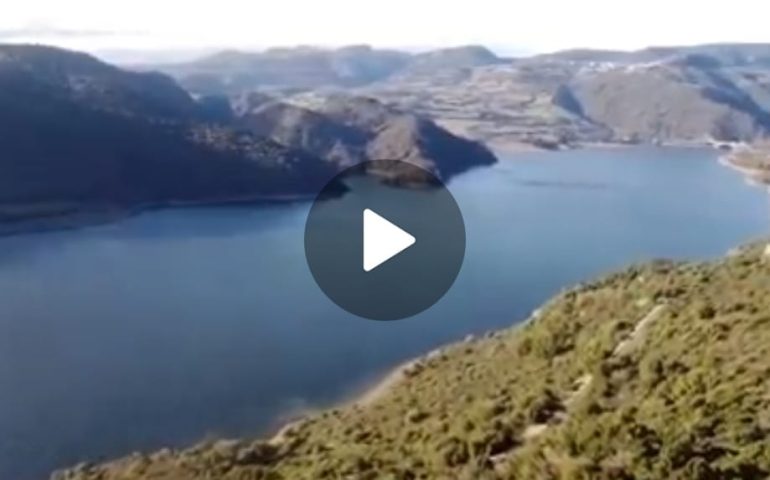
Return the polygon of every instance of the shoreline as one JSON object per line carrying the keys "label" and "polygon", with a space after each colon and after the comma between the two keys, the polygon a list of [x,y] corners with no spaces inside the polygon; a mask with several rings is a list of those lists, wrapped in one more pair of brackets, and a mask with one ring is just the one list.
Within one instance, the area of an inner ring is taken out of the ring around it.
{"label": "shoreline", "polygon": [[0,237],[28,234],[48,233],[58,231],[65,231],[98,226],[117,222],[149,212],[170,209],[221,207],[244,205],[286,205],[312,201],[317,195],[305,194],[288,194],[271,196],[259,195],[235,197],[224,199],[200,200],[171,200],[163,202],[139,204],[133,206],[99,205],[92,208],[75,209],[69,212],[60,214],[38,215],[11,221],[0,221]]}
{"label": "shoreline", "polygon": [[652,142],[641,142],[637,143],[621,142],[580,142],[572,144],[561,144],[556,148],[543,148],[531,143],[519,142],[492,141],[485,144],[494,151],[507,154],[562,152],[581,150],[607,150],[650,147],[667,148],[709,149],[719,151],[723,150],[725,145],[734,148],[733,144],[705,141],[673,141],[656,143]]}
{"label": "shoreline", "polygon": [[766,179],[770,173],[770,172],[761,169],[748,167],[737,164],[732,160],[731,155],[736,152],[732,152],[725,155],[719,155],[718,162],[722,165],[733,170],[744,176],[748,184],[755,187],[766,188],[770,194],[770,182]]}
{"label": "shoreline", "polygon": [[[300,427],[310,420],[317,414],[324,411],[349,408],[367,408],[385,397],[397,386],[419,372],[433,360],[446,354],[448,349],[473,342],[479,339],[494,336],[500,330],[492,330],[481,335],[469,334],[462,338],[450,341],[425,352],[409,358],[384,369],[377,374],[372,376],[370,380],[342,394],[339,399],[328,404],[315,407],[310,407],[289,417],[281,422],[276,422],[280,425],[265,433],[264,437],[269,444],[278,445],[287,439],[287,434]],[[540,313],[539,309],[532,312],[529,316],[514,324],[514,326],[524,326],[537,318]]]}
{"label": "shoreline", "polygon": [[264,436],[267,442],[273,445],[279,445],[288,439],[290,433],[312,419],[318,412],[331,409],[352,408],[366,408],[387,395],[392,389],[403,381],[409,378],[410,372],[414,371],[432,355],[440,354],[445,348],[460,342],[451,342],[428,352],[399,363],[394,366],[387,368],[372,381],[367,383],[365,387],[343,396],[338,400],[324,407],[310,407],[301,412],[290,416],[283,422],[277,422],[280,426],[269,431]]}
{"label": "shoreline", "polygon": [[[140,204],[132,206],[108,205],[98,205],[93,208],[73,209],[66,213],[43,214],[10,220],[0,220],[0,237],[28,234],[44,233],[79,229],[109,224],[157,210],[185,208],[223,207],[243,205],[265,205],[310,202],[316,198],[316,194],[285,194],[271,195],[255,194],[208,200],[170,200],[161,202]],[[565,145],[561,148],[552,149],[542,148],[530,143],[516,142],[490,142],[486,145],[494,152],[504,154],[563,152],[591,149],[614,149],[637,148],[655,146],[659,147],[704,148],[719,150],[719,145],[712,142],[668,142],[663,144],[645,143],[602,142]],[[728,155],[720,156],[720,162],[743,173],[751,178],[755,177],[746,173],[747,169],[736,165],[729,161]],[[11,208],[25,208],[22,204]],[[765,184],[758,180],[761,186]]]}
{"label": "shoreline", "polygon": [[[281,426],[264,435],[267,442],[273,445],[279,445],[288,439],[290,433],[312,420],[315,415],[323,411],[350,408],[367,408],[384,398],[396,387],[421,371],[432,361],[447,354],[448,350],[460,346],[469,344],[481,339],[493,337],[506,328],[502,328],[479,334],[468,334],[462,338],[450,341],[418,355],[410,358],[385,369],[364,387],[356,389],[329,405],[306,409],[303,413],[299,413],[282,423]],[[520,321],[513,323],[509,328],[523,327],[534,321],[540,316],[542,306]]]}

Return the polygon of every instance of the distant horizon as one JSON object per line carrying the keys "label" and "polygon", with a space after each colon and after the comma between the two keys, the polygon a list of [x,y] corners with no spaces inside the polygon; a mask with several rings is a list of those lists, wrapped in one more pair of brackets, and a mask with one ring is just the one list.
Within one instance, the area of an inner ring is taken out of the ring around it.
{"label": "distant horizon", "polygon": [[29,39],[14,40],[4,39],[0,31],[0,45],[33,45],[58,48],[91,54],[105,61],[119,63],[168,62],[185,62],[222,52],[263,53],[271,50],[286,49],[315,49],[321,51],[330,51],[353,47],[367,47],[377,50],[389,50],[416,54],[439,50],[467,47],[484,47],[500,58],[522,58],[568,51],[601,51],[632,52],[650,49],[676,48],[719,45],[766,45],[770,46],[770,42],[726,41],[680,44],[653,44],[637,48],[613,48],[577,46],[544,51],[536,51],[476,43],[455,44],[428,46],[383,46],[360,42],[336,45],[312,44],[282,44],[259,46],[220,46],[173,48],[146,48],[126,47],[104,48],[78,48],[52,41],[37,41]]}
{"label": "distant horizon", "polygon": [[688,0],[648,0],[644,3],[607,0],[540,0],[536,2],[504,2],[500,0],[481,0],[452,2],[395,0],[385,3],[351,0],[256,2],[245,0],[224,0],[195,2],[136,0],[130,4],[84,0],[27,0],[7,7],[0,18],[0,42],[33,42],[89,52],[140,52],[158,57],[171,53],[209,52],[223,49],[260,50],[275,46],[313,45],[325,48],[354,44],[368,44],[375,47],[416,51],[460,45],[484,45],[503,56],[521,56],[572,49],[636,50],[650,46],[681,46],[718,43],[770,43],[770,33],[766,26],[766,7],[753,0],[705,3]]}

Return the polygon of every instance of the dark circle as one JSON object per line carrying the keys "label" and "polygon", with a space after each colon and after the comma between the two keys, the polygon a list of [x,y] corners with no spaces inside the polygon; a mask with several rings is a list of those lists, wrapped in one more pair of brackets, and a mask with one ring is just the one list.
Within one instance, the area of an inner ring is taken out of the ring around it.
{"label": "dark circle", "polygon": [[[464,223],[459,206],[444,184],[433,173],[405,162],[387,161],[372,161],[348,169],[337,175],[320,193],[311,207],[305,227],[305,251],[307,263],[316,282],[324,293],[341,308],[355,315],[374,320],[397,320],[415,315],[429,308],[443,297],[457,278],[464,259],[466,240]],[[415,244],[369,271],[363,269],[363,213],[367,208],[415,237]],[[345,194],[340,194],[342,184],[347,188]]]}

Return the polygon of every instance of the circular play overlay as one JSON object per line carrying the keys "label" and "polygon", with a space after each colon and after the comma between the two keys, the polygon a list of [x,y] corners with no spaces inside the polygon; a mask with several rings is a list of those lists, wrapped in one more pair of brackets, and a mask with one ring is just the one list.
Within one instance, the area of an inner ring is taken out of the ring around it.
{"label": "circular play overlay", "polygon": [[[311,208],[305,227],[305,250],[307,262],[315,280],[323,292],[336,304],[354,315],[373,320],[398,320],[420,313],[439,301],[455,281],[463,262],[466,242],[464,222],[458,205],[444,184],[431,172],[404,162],[389,161],[385,163],[375,161],[353,167],[337,175],[318,196]],[[340,194],[342,184],[347,188],[345,194]]]}

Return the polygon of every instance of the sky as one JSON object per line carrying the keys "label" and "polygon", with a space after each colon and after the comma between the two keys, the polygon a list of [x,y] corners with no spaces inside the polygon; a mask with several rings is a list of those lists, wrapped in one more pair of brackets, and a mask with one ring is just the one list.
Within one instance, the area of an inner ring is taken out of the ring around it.
{"label": "sky", "polygon": [[363,0],[186,0],[136,0],[119,2],[106,0],[24,0],[7,2],[0,17],[0,42],[29,42],[50,44],[94,52],[120,49],[161,51],[229,48],[258,49],[274,46],[311,45],[327,47],[364,43],[379,47],[421,49],[468,44],[484,44],[504,54],[535,53],[582,47],[620,49],[634,49],[654,45],[682,45],[717,42],[770,42],[770,30],[767,26],[770,3],[765,0],[694,1],[686,0],[530,0],[388,0],[375,2]]}

